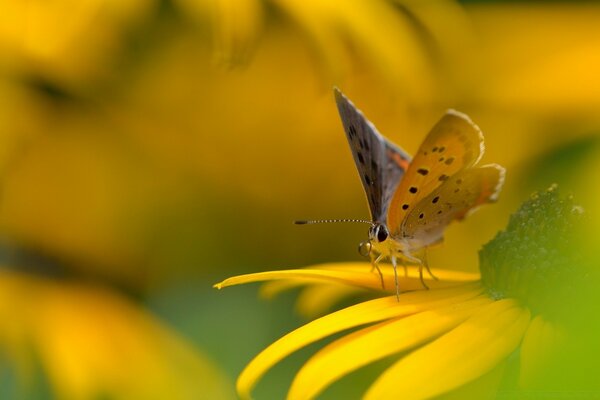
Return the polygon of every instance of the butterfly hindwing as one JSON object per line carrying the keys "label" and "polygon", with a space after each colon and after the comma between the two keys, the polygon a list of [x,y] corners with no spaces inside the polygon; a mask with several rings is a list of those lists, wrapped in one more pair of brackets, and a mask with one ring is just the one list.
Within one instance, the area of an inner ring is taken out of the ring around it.
{"label": "butterfly hindwing", "polygon": [[387,140],[380,134],[372,123],[366,119],[360,110],[338,90],[334,89],[337,106],[359,175],[363,185],[370,209],[372,220],[376,222],[384,222],[391,199],[410,162],[410,156],[397,146]]}
{"label": "butterfly hindwing", "polygon": [[469,168],[457,173],[444,182],[431,193],[421,199],[409,213],[404,221],[402,229],[402,236],[418,240],[424,247],[440,240],[447,225],[454,220],[460,220],[483,204],[496,201],[503,184],[505,172],[504,168],[496,164],[485,165],[487,166]]}
{"label": "butterfly hindwing", "polygon": [[396,189],[389,206],[387,217],[387,225],[393,237],[401,237],[405,220],[418,203],[456,174],[476,164],[483,154],[484,149],[482,132],[466,115],[450,109],[432,129],[420,147],[401,182]]}

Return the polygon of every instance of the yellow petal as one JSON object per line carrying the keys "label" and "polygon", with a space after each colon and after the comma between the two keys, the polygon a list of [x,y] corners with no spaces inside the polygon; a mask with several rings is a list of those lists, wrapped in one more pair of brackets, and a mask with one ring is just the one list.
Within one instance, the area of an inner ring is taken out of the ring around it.
{"label": "yellow petal", "polygon": [[464,7],[456,1],[450,0],[422,1],[411,1],[395,0],[402,5],[410,4],[410,12],[436,44],[436,54],[442,58],[438,61],[445,67],[438,70],[443,74],[443,84],[455,85],[471,76],[471,71],[476,71],[477,65],[477,53],[474,48],[476,35],[472,30],[472,21],[467,14]]}
{"label": "yellow petal", "polygon": [[405,351],[432,339],[448,331],[464,321],[483,305],[488,304],[493,301],[483,294],[473,299],[460,303],[429,310],[406,317],[384,322],[358,331],[344,337],[323,348],[308,361],[297,374],[288,395],[288,399],[302,399],[313,398],[329,385],[340,378],[361,367],[390,355]]}
{"label": "yellow petal", "polygon": [[[478,273],[431,268],[432,274],[439,279],[434,279],[424,270],[424,279],[430,288],[435,288],[448,287],[459,283],[475,281],[480,279],[480,274]],[[408,265],[405,272],[403,266],[399,265],[397,269],[399,280],[399,285],[403,291],[412,290],[418,290],[423,288],[419,276],[419,268],[415,265]],[[371,263],[359,262],[347,263],[331,263],[312,266],[311,268],[331,270],[343,270],[366,273],[365,271],[371,272]],[[391,292],[395,291],[395,282],[394,271],[392,265],[388,263],[380,263],[380,267],[384,280],[385,288]]]}
{"label": "yellow petal", "polygon": [[[505,106],[533,112],[542,112],[546,115],[557,113],[584,112],[594,110],[600,105],[600,80],[594,72],[600,68],[600,52],[596,51],[600,45],[600,39],[597,33],[597,22],[600,17],[600,9],[597,2],[557,2],[550,7],[546,3],[529,1],[510,4],[496,2],[472,4],[468,8],[469,15],[476,23],[479,36],[484,42],[478,54],[485,63],[484,69],[494,78],[487,80],[488,84],[478,86],[480,102],[485,98],[490,106],[501,107]],[[534,149],[530,146],[525,146],[530,153]]]}
{"label": "yellow petal", "polygon": [[[326,264],[313,266],[305,269],[296,269],[264,272],[237,276],[229,278],[213,286],[218,289],[230,286],[254,282],[287,279],[293,279],[308,283],[315,282],[331,282],[347,284],[381,291],[381,282],[378,273],[371,271],[370,263],[340,263],[338,264]],[[480,278],[478,274],[444,270],[431,270],[440,280],[434,280],[429,277],[424,278],[430,288],[438,288],[451,286],[468,281],[474,281]],[[399,266],[399,284],[401,291],[419,290],[423,288],[419,278],[418,268],[414,266],[408,266],[408,276],[404,276],[403,268]],[[394,274],[391,266],[384,264],[380,266],[384,279],[385,290],[395,291]]]}
{"label": "yellow petal", "polygon": [[176,2],[188,13],[192,16],[198,18],[200,23],[206,23],[206,16],[210,17],[212,24],[213,34],[218,61],[233,63],[246,61],[258,37],[264,21],[262,2],[258,0],[177,0]]}
{"label": "yellow petal", "polygon": [[271,300],[277,296],[281,293],[304,285],[304,283],[299,281],[289,280],[276,280],[274,281],[270,281],[260,286],[259,292],[259,296],[264,299]]}
{"label": "yellow petal", "polygon": [[331,309],[342,300],[358,294],[362,290],[347,285],[325,284],[313,285],[304,288],[300,293],[296,301],[296,309],[299,314],[307,318],[311,319],[323,314]]}
{"label": "yellow petal", "polygon": [[518,346],[529,323],[529,311],[522,309],[512,300],[500,300],[484,307],[469,319],[450,332],[431,343],[415,351],[388,368],[369,389],[366,395],[366,399],[388,399],[392,398],[413,399],[429,398],[442,394],[473,380],[489,371],[511,353]]}
{"label": "yellow petal", "polygon": [[232,277],[213,286],[218,289],[230,286],[248,283],[282,279],[293,279],[308,283],[313,282],[328,282],[343,283],[357,285],[375,289],[379,288],[381,285],[376,275],[370,275],[359,272],[345,271],[332,271],[312,269],[295,269],[291,270],[285,270],[256,273]]}
{"label": "yellow petal", "polygon": [[508,363],[507,360],[503,360],[490,371],[478,378],[455,389],[440,396],[436,396],[436,400],[453,400],[476,399],[494,399],[505,375],[505,371]]}
{"label": "yellow petal", "polygon": [[[155,5],[144,0],[123,1],[113,0],[65,1],[34,1],[27,0],[15,2],[0,2],[0,48],[3,60],[14,60],[6,66],[17,65],[22,68],[28,69],[32,68],[38,74],[61,78],[71,82],[78,79],[90,79],[90,73],[97,72],[113,56],[125,48],[122,33],[127,30],[123,28],[147,19],[155,9]],[[63,18],[68,15],[68,19]]]}
{"label": "yellow petal", "polygon": [[[8,354],[17,364],[17,373],[29,373],[35,371],[32,366],[41,368],[52,391],[53,398],[68,399],[96,399],[99,394],[112,399],[228,399],[234,396],[230,383],[223,373],[196,348],[158,319],[131,301],[108,289],[88,284],[55,280],[0,269],[0,354]],[[27,375],[22,383],[29,384]]]}
{"label": "yellow petal", "polygon": [[536,388],[543,384],[543,373],[544,367],[549,365],[552,361],[556,362],[554,358],[558,349],[563,348],[564,333],[559,327],[540,316],[536,316],[531,322],[523,339],[520,355],[520,369],[519,386],[523,388],[530,389]]}
{"label": "yellow petal", "polygon": [[401,295],[399,302],[394,295],[358,304],[325,316],[301,327],[283,337],[269,346],[250,362],[238,378],[237,385],[237,391],[241,398],[249,398],[252,389],[265,372],[282,359],[293,352],[309,344],[333,334],[350,328],[391,318],[415,313],[445,304],[458,303],[474,297],[481,293],[482,289],[477,285],[464,285],[460,287],[408,293]]}
{"label": "yellow petal", "polygon": [[[387,78],[393,83],[401,85],[406,96],[422,98],[430,93],[433,88],[431,78],[431,66],[427,59],[426,53],[420,44],[418,34],[412,25],[413,21],[387,1],[356,0],[350,5],[343,1],[296,0],[276,0],[272,2],[293,19],[296,24],[301,27],[308,38],[312,39],[315,48],[334,74],[344,72],[352,62],[351,54],[358,55],[365,65],[374,69],[377,75]],[[352,47],[353,52],[348,52],[348,45]],[[407,62],[406,55],[409,55],[410,62]]]}

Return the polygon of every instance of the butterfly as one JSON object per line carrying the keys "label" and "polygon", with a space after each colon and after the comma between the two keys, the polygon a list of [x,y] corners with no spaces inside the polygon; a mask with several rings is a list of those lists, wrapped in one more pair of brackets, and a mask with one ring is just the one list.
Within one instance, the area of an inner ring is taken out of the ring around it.
{"label": "butterfly", "polygon": [[413,157],[379,133],[375,127],[343,93],[335,87],[334,92],[337,106],[350,147],[368,202],[371,218],[368,240],[361,245],[362,252],[370,256],[373,267],[380,271],[377,263],[389,257],[394,270],[397,297],[399,293],[397,267],[398,260],[418,264],[421,283],[427,288],[423,276],[423,267],[429,270],[424,254],[426,248],[442,242],[445,228],[454,220],[461,220],[483,204],[496,201],[504,183],[505,169],[497,164],[477,165],[484,152],[483,132],[465,114],[449,109],[431,130]]}

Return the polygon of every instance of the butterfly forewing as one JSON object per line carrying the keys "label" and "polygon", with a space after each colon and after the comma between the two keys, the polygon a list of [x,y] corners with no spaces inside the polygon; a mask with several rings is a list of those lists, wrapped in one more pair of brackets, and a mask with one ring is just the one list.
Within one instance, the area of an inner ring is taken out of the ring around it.
{"label": "butterfly forewing", "polygon": [[433,128],[420,147],[408,169],[402,181],[398,186],[390,203],[387,218],[387,225],[393,237],[401,237],[405,220],[419,202],[445,183],[449,179],[459,172],[474,165],[481,157],[484,150],[482,133],[478,127],[465,115],[450,109]]}
{"label": "butterfly forewing", "polygon": [[334,89],[337,106],[359,175],[363,185],[370,209],[372,220],[376,222],[385,222],[388,206],[397,187],[410,163],[410,156],[397,146],[388,141],[380,134],[372,123],[366,119],[360,110],[338,90]]}
{"label": "butterfly forewing", "polygon": [[503,185],[505,171],[503,167],[495,164],[479,167],[469,168],[457,173],[444,182],[431,193],[421,199],[408,214],[403,224],[402,235],[420,241],[424,247],[440,240],[447,225],[454,220],[461,219],[484,203],[495,202]]}

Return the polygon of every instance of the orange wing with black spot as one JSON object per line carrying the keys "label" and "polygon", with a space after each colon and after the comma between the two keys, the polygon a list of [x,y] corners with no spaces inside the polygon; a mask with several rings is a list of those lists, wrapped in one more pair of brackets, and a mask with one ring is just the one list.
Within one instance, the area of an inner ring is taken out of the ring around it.
{"label": "orange wing with black spot", "polygon": [[403,237],[414,239],[424,247],[437,242],[442,238],[444,230],[448,224],[454,220],[460,220],[483,204],[496,201],[504,181],[505,169],[497,164],[491,164],[485,166],[466,169],[457,173],[451,177],[431,193],[420,200],[408,214],[402,225],[402,233]]}
{"label": "orange wing with black spot", "polygon": [[397,188],[392,198],[388,209],[387,224],[393,238],[403,237],[403,224],[408,215],[413,211],[418,203],[456,174],[476,164],[484,153],[483,137],[481,131],[466,115],[450,109],[433,128],[422,144]]}

